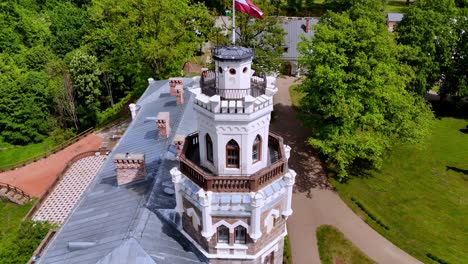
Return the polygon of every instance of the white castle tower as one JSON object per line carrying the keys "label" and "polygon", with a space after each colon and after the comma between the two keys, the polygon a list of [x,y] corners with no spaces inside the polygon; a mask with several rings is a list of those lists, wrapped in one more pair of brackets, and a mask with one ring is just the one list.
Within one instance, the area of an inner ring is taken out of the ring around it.
{"label": "white castle tower", "polygon": [[194,108],[198,115],[198,133],[187,136],[180,159],[180,168],[173,168],[171,172],[176,192],[176,211],[181,215],[183,232],[212,263],[282,263],[284,237],[287,233],[285,220],[292,214],[291,203],[292,191],[296,173],[288,168],[287,163],[291,147],[284,145],[281,137],[269,132],[269,124],[273,107],[273,95],[278,91],[274,86],[275,78],[254,76],[251,67],[253,53],[251,49],[234,46],[213,49],[216,70],[203,72],[198,85],[191,90],[196,94]]}

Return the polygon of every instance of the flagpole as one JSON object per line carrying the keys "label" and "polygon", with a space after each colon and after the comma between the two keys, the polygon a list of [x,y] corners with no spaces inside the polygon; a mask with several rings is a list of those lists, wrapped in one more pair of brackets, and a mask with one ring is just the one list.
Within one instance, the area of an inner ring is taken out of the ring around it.
{"label": "flagpole", "polygon": [[232,0],[232,44],[235,45],[235,0]]}

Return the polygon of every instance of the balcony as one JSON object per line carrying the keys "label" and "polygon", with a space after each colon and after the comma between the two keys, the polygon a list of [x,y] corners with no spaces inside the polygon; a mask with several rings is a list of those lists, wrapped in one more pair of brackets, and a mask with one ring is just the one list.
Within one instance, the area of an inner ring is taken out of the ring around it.
{"label": "balcony", "polygon": [[183,151],[180,157],[180,171],[191,180],[202,188],[207,191],[220,192],[254,192],[259,190],[283,176],[287,170],[287,160],[284,154],[283,138],[273,133],[270,133],[268,142],[269,154],[269,166],[259,171],[252,175],[246,176],[241,175],[235,176],[220,176],[214,175],[208,170],[200,166],[199,149],[198,133],[194,133],[186,137]]}
{"label": "balcony", "polygon": [[208,96],[220,95],[222,100],[242,100],[244,96],[249,95],[256,97],[260,96],[265,94],[267,83],[265,74],[261,74],[264,76],[251,76],[251,83],[250,87],[246,88],[238,89],[219,89],[216,80],[216,73],[212,71],[204,71],[201,76],[200,85],[202,93]]}

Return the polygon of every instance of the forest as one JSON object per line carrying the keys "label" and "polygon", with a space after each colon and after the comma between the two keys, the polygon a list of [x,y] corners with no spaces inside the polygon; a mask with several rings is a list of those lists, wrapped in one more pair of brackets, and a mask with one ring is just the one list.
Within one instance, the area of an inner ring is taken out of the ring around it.
{"label": "forest", "polygon": [[119,107],[118,103],[138,96],[147,87],[147,78],[162,79],[174,75],[179,75],[184,63],[199,50],[213,24],[213,17],[204,5],[185,0],[161,1],[100,0],[96,1],[77,0],[73,1],[53,0],[7,0],[0,3],[0,142],[18,145],[40,142],[52,134],[61,134],[65,131],[80,131],[103,123],[115,113],[112,108]]}

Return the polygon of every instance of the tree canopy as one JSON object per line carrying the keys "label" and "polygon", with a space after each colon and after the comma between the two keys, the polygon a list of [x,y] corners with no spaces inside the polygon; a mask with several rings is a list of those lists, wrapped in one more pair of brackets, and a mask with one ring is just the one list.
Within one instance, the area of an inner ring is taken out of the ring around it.
{"label": "tree canopy", "polygon": [[467,57],[463,55],[466,48],[467,9],[460,9],[456,6],[463,6],[463,2],[451,0],[420,0],[411,6],[408,12],[396,28],[397,39],[398,43],[408,46],[402,60],[409,65],[415,70],[415,77],[410,83],[409,89],[420,94],[424,94],[435,86],[440,86],[440,91],[442,95],[449,95],[464,96],[468,95],[467,82],[467,73],[466,69]]}
{"label": "tree canopy", "polygon": [[161,79],[180,74],[184,64],[199,51],[214,23],[212,16],[204,5],[188,0],[133,1],[129,0],[41,0],[5,0],[0,3],[0,141],[16,144],[26,144],[43,140],[53,129],[84,129],[96,125],[97,114],[112,106],[121,99],[128,98],[128,94],[138,95],[147,87],[147,78]]}
{"label": "tree canopy", "polygon": [[315,28],[316,32],[312,41],[303,40],[299,48],[302,54],[300,63],[308,72],[301,87],[305,95],[302,104],[314,124],[315,131],[309,142],[323,154],[341,179],[347,178],[367,169],[379,168],[384,154],[397,142],[417,142],[429,132],[432,114],[422,98],[405,89],[412,77],[412,68],[400,63],[397,56],[401,48],[397,45],[385,26],[384,15],[371,2],[365,5],[358,3],[341,13],[329,12]]}

